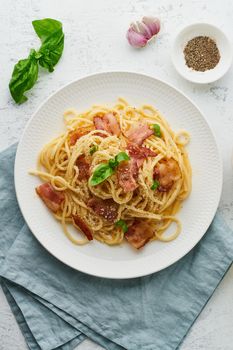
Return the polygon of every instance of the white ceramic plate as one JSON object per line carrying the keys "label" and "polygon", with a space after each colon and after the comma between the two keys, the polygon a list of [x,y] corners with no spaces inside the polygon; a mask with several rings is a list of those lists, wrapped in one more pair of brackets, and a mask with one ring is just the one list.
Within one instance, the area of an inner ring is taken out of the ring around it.
{"label": "white ceramic plate", "polygon": [[[232,61],[232,46],[229,40],[225,34],[217,27],[213,25],[206,23],[196,23],[188,26],[181,30],[176,37],[174,41],[172,52],[172,60],[175,67],[181,76],[190,81],[195,83],[204,84],[213,82],[219,79],[227,72],[231,65]],[[216,43],[220,53],[220,60],[216,67],[210,70],[203,72],[199,72],[194,70],[190,68],[186,65],[183,51],[188,41],[197,36],[207,36],[213,39]]]}
{"label": "white ceramic plate", "polygon": [[[214,137],[202,114],[192,102],[180,92],[173,87],[157,79],[139,74],[124,72],[113,72],[111,73],[102,73],[86,77],[67,85],[47,99],[31,118],[24,132],[18,147],[15,164],[15,184],[18,201],[24,217],[33,234],[46,249],[57,258],[73,268],[92,275],[110,278],[131,278],[146,275],[160,270],[172,264],[188,253],[203,236],[211,222],[218,206],[221,191],[222,179],[222,166]],[[182,129],[188,130],[191,135],[191,142],[188,149],[193,170],[193,189],[188,201],[187,199],[178,215],[182,222],[183,227],[182,232],[178,238],[170,243],[152,242],[139,251],[135,251],[126,243],[120,246],[110,247],[95,241],[83,246],[75,246],[64,235],[61,227],[35,193],[35,187],[41,182],[38,178],[28,174],[28,170],[35,168],[38,154],[43,145],[63,130],[63,111],[72,106],[81,112],[93,104],[114,104],[120,95],[125,98],[132,104],[137,106],[146,103],[156,106],[163,114],[175,130]]]}

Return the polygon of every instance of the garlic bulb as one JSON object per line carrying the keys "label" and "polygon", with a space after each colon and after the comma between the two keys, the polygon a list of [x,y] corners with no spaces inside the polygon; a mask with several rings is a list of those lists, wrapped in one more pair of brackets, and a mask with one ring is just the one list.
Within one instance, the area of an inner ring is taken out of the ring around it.
{"label": "garlic bulb", "polygon": [[140,48],[145,46],[149,40],[159,32],[160,28],[160,22],[158,18],[152,17],[143,17],[141,22],[137,21],[135,23],[131,23],[130,28],[128,29],[126,37],[130,45],[136,48]]}

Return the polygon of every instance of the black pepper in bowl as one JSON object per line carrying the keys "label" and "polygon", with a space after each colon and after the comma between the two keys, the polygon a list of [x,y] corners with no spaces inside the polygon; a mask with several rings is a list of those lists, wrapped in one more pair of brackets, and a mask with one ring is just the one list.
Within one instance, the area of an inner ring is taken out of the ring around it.
{"label": "black pepper in bowl", "polygon": [[209,37],[205,36],[197,36],[190,40],[189,40],[184,49],[184,55],[187,66],[197,71],[201,71],[203,72],[215,68],[218,63],[220,59],[220,53],[215,41]]}

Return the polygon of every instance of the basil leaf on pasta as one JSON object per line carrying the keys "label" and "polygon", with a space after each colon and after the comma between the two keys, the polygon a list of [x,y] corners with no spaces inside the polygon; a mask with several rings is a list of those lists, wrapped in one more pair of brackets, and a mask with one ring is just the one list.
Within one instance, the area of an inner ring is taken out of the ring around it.
{"label": "basil leaf on pasta", "polygon": [[126,233],[128,231],[128,227],[125,221],[121,219],[119,220],[115,223],[116,228],[117,227],[121,227],[123,232]]}
{"label": "basil leaf on pasta", "polygon": [[109,166],[113,168],[113,169],[118,166],[120,162],[130,160],[130,157],[126,154],[128,153],[122,152],[121,152],[117,155],[116,155],[114,159],[110,159],[109,162]]}
{"label": "basil leaf on pasta", "polygon": [[128,153],[122,152],[120,152],[115,158],[116,162],[118,163],[117,165],[121,162],[123,161],[130,160],[130,157],[126,154]]}
{"label": "basil leaf on pasta", "polygon": [[100,164],[95,170],[92,176],[91,177],[89,182],[91,186],[95,186],[101,183],[102,182],[114,173],[114,169],[109,166],[109,164],[103,163],[105,164]]}
{"label": "basil leaf on pasta", "polygon": [[155,180],[154,180],[152,185],[151,188],[152,190],[156,190],[160,185],[159,181]]}
{"label": "basil leaf on pasta", "polygon": [[158,124],[154,124],[152,125],[155,136],[160,137],[161,137],[161,132],[160,125]]}
{"label": "basil leaf on pasta", "polygon": [[112,169],[116,169],[115,168],[118,164],[118,163],[115,158],[114,159],[110,159],[108,163],[109,167],[111,167]]}

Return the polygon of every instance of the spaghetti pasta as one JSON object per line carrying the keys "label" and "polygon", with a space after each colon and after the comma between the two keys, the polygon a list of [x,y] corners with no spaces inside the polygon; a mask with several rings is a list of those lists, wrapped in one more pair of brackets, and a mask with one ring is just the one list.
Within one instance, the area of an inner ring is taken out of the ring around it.
{"label": "spaghetti pasta", "polygon": [[[143,105],[139,109],[129,105],[125,99],[119,98],[116,105],[112,108],[100,105],[95,105],[90,109],[80,114],[74,109],[65,110],[64,117],[66,131],[44,146],[39,156],[38,163],[38,169],[29,173],[38,176],[49,185],[46,193],[41,185],[37,192],[61,223],[65,234],[74,244],[80,245],[88,243],[92,238],[109,245],[120,244],[126,238],[134,247],[139,248],[149,241],[156,240],[167,242],[176,238],[181,231],[181,222],[175,215],[178,211],[182,202],[189,194],[191,190],[192,171],[185,148],[190,138],[188,133],[183,130],[176,133],[171,129],[168,123],[155,108],[150,105]],[[70,224],[82,231],[87,237],[78,239],[69,232]],[[164,233],[173,221],[176,225],[176,231],[168,236]]]}

